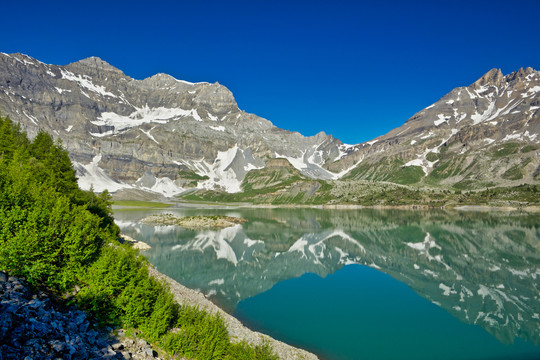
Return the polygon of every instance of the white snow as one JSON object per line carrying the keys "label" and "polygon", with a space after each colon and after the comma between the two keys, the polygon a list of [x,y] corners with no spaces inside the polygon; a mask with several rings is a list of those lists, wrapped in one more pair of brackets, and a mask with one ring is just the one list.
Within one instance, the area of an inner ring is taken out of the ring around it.
{"label": "white snow", "polygon": [[415,140],[411,140],[410,145],[413,145],[418,142]]}
{"label": "white snow", "polygon": [[90,133],[91,136],[98,137],[103,137],[115,134],[113,130],[108,130],[110,131],[107,131],[103,133]]}
{"label": "white snow", "polygon": [[145,130],[139,129],[139,130],[146,135],[148,135],[146,136],[155,142],[155,143],[159,145],[160,143],[149,133],[156,127],[154,127],[148,131],[143,131]]}
{"label": "white snow", "polygon": [[167,108],[163,107],[151,108],[146,105],[141,108],[136,108],[136,111],[127,116],[117,114],[113,112],[104,112],[99,116],[97,121],[93,121],[92,123],[99,126],[107,125],[110,126],[114,126],[115,132],[134,127],[147,123],[159,123],[164,124],[174,119],[191,115],[195,120],[202,121],[197,113],[195,109],[190,110],[186,110],[179,108]]}
{"label": "white snow", "polygon": [[534,95],[538,92],[540,92],[540,85],[539,87],[538,85],[531,88],[525,93],[522,94],[522,97],[530,97]]}
{"label": "white snow", "polygon": [[56,73],[55,75],[52,71],[48,70],[47,69],[46,73],[51,76],[54,77],[56,77]]}
{"label": "white snow", "polygon": [[100,192],[107,190],[111,192],[126,188],[132,188],[132,186],[115,180],[108,176],[98,165],[103,155],[97,154],[89,164],[85,165],[75,162],[74,161],[74,166],[77,171],[78,183],[80,188],[84,190],[89,190],[92,186],[95,192]]}
{"label": "white snow", "polygon": [[456,129],[452,129],[450,135],[447,139],[443,139],[440,144],[430,149],[426,149],[423,154],[418,155],[418,158],[410,161],[402,166],[420,166],[424,172],[427,177],[429,172],[428,169],[431,169],[435,163],[440,160],[430,161],[426,160],[427,155],[431,152],[435,153],[439,153],[439,148],[445,143],[454,135],[459,131]]}
{"label": "white snow", "polygon": [[35,124],[37,125],[39,121],[35,116],[27,114],[27,113],[23,111],[23,114]]}
{"label": "white snow", "polygon": [[473,126],[489,119],[490,119],[495,112],[495,102],[491,101],[489,104],[487,109],[481,114],[480,114],[476,111],[475,110],[475,114],[471,115],[471,118],[473,122]]}
{"label": "white snow", "polygon": [[333,173],[334,175],[333,179],[339,179],[344,176],[359,165],[364,159],[364,155],[362,155],[362,158],[350,167],[341,171],[342,172],[337,173]]}
{"label": "white snow", "polygon": [[70,132],[72,130],[73,126],[74,125],[72,125],[68,126],[65,130],[66,132]]}
{"label": "white snow", "polygon": [[219,119],[218,117],[213,115],[210,113],[208,113],[208,117],[209,117],[211,121],[218,121]]}
{"label": "white snow", "polygon": [[[233,147],[225,151],[220,151],[212,164],[210,164],[204,160],[196,161],[189,164],[190,168],[200,175],[209,177],[209,179],[198,184],[198,188],[207,189],[211,189],[220,188],[230,193],[241,192],[241,181],[235,172],[230,166],[237,154],[243,157],[243,152],[236,143]],[[259,167],[249,163],[243,167],[245,171],[247,171],[264,167],[263,165]]]}
{"label": "white snow", "polygon": [[435,126],[438,126],[446,122],[447,123],[450,118],[443,114],[439,114],[437,115],[438,119],[439,120],[435,120],[434,123]]}
{"label": "white snow", "polygon": [[226,128],[223,126],[210,126],[210,128],[216,131],[218,131],[225,132]]}
{"label": "white snow", "polygon": [[405,167],[413,166],[417,166],[421,167],[425,174],[426,175],[428,175],[428,170],[426,166],[427,165],[424,165],[425,160],[421,158],[417,158],[410,161],[403,165]]}
{"label": "white snow", "polygon": [[197,110],[196,109],[192,109],[191,112],[191,116],[197,121],[201,122],[203,121],[202,119],[197,112]]}
{"label": "white snow", "polygon": [[56,87],[54,88],[61,94],[64,92],[71,92],[71,90],[63,89]]}
{"label": "white snow", "polygon": [[302,170],[307,168],[308,166],[304,160],[304,156],[307,150],[304,150],[300,156],[295,158],[289,156],[281,155],[276,152],[275,155],[276,158],[284,158],[288,160],[295,168],[301,171]]}
{"label": "white snow", "polygon": [[495,140],[490,138],[487,138],[483,140],[488,143],[488,145],[493,143],[494,141],[495,143]]}
{"label": "white snow", "polygon": [[[144,186],[140,186],[136,187],[143,190],[161,194],[167,197],[171,197],[181,193],[185,190],[184,189],[176,185],[173,180],[167,177],[163,177],[161,178],[155,178],[154,177],[155,181],[152,186],[148,187]],[[143,178],[139,178],[137,182],[141,180]]]}
{"label": "white snow", "polygon": [[91,78],[87,76],[83,77],[79,75],[77,76],[71,72],[63,69],[61,69],[62,78],[68,80],[77,82],[80,86],[103,96],[118,97],[110,92],[106,91],[105,87],[100,85],[96,85],[90,80]]}
{"label": "white snow", "polygon": [[369,144],[371,146],[377,142],[378,142],[378,139],[370,141],[367,142],[367,144]]}

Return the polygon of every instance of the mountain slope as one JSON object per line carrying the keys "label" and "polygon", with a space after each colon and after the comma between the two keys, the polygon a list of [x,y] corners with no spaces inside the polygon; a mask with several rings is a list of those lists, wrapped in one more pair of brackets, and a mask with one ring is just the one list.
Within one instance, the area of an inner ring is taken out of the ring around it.
{"label": "mountain slope", "polygon": [[540,174],[539,162],[540,136],[540,72],[528,68],[503,76],[500,70],[492,69],[472,85],[454,89],[434,104],[419,112],[401,126],[380,137],[349,149],[349,154],[337,162],[327,165],[327,169],[336,171],[353,164],[359,164],[346,177],[350,179],[384,180],[407,184],[420,183],[434,185],[452,185],[457,188],[476,188],[500,184],[513,185],[538,182]]}
{"label": "mountain slope", "polygon": [[[358,145],[347,145],[323,133],[310,137],[277,128],[269,121],[240,110],[231,92],[218,83],[189,83],[164,74],[158,74],[143,80],[135,80],[98,58],[93,57],[64,66],[48,65],[25,55],[0,53],[0,110],[18,123],[33,137],[41,128],[62,140],[76,166],[81,187],[120,192],[143,190],[171,197],[193,188],[236,193],[249,187],[249,181],[242,183],[250,171],[261,169],[273,158],[285,158],[312,185],[320,180],[361,180],[382,181],[415,186],[471,189],[502,185],[538,184],[540,180],[540,73],[528,67],[505,76],[494,68],[470,86],[454,89],[434,104],[416,114],[400,127],[379,138]],[[265,176],[264,171],[250,177]],[[313,190],[301,188],[306,195]]]}
{"label": "mountain slope", "polygon": [[64,66],[49,65],[22,54],[0,54],[0,109],[21,125],[33,137],[40,128],[62,140],[76,165],[81,186],[88,189],[92,184],[97,192],[107,188],[111,191],[135,188],[158,192],[170,196],[185,190],[178,172],[193,172],[207,179],[198,183],[199,188],[224,190],[230,192],[240,191],[240,183],[249,170],[263,167],[268,159],[278,157],[290,158],[306,177],[333,178],[337,176],[322,168],[326,162],[338,160],[344,146],[340,141],[322,133],[309,137],[277,128],[269,121],[240,110],[231,92],[219,84],[185,82],[164,74],[159,74],[143,80],[135,80],[98,58],[93,57]]}

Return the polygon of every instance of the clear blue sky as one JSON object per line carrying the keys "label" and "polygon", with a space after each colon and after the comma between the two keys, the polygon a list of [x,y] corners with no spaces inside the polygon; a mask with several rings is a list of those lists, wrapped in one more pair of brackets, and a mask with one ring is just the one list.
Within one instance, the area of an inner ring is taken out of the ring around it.
{"label": "clear blue sky", "polygon": [[228,87],[234,94],[240,108],[271,120],[276,126],[310,135],[323,130],[347,143],[359,143],[381,135],[402,124],[413,114],[434,102],[455,87],[468,85],[492,68],[501,68],[504,75],[527,65],[540,71],[540,1],[366,1],[315,0],[183,1],[5,1],[2,5],[2,32],[0,36],[0,52],[22,52],[47,63],[63,65],[90,56],[100,57],[133,78],[141,79],[162,71],[183,80],[218,82]]}

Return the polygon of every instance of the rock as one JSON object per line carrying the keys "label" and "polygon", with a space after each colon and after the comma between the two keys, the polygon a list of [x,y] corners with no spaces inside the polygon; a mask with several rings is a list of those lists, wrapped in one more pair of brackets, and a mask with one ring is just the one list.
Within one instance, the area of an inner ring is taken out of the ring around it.
{"label": "rock", "polygon": [[[184,179],[179,174],[181,170],[193,171],[201,160],[220,171],[212,171],[218,180],[210,179],[206,186],[228,187],[227,180],[230,175],[238,187],[247,172],[246,168],[263,168],[266,159],[276,154],[296,158],[305,154],[305,161],[312,156],[322,163],[333,161],[340,153],[341,142],[326,134],[306,137],[298,133],[276,128],[270,121],[240,110],[231,91],[217,83],[185,83],[162,73],[143,80],[135,80],[101,60],[86,59],[64,66],[48,65],[21,54],[0,54],[0,101],[2,112],[21,125],[32,138],[41,129],[61,139],[75,162],[79,177],[83,178],[93,171],[91,163],[96,165],[105,179],[110,178],[111,191],[127,188],[128,184],[140,189],[177,187],[175,191],[181,191]],[[232,161],[220,168],[220,154],[229,153]],[[327,172],[315,164],[311,171],[320,175]],[[114,118],[124,118],[126,126],[115,123]],[[173,196],[175,192],[161,191],[164,196]]]}
{"label": "rock", "polygon": [[149,357],[150,357],[154,358],[154,352],[151,347],[148,347],[143,349],[143,353],[147,355]]}
{"label": "rock", "polygon": [[58,309],[54,307],[44,293],[36,294],[31,292],[24,281],[11,276],[0,276],[7,281],[0,282],[0,359],[41,359],[45,358],[80,359],[115,358],[119,356],[112,346],[123,350],[123,346],[118,340],[110,338],[107,333],[88,329],[97,325],[91,323],[84,312],[71,309]]}
{"label": "rock", "polygon": [[122,350],[124,349],[124,345],[121,343],[116,343],[112,345],[113,350],[118,351],[118,350]]}

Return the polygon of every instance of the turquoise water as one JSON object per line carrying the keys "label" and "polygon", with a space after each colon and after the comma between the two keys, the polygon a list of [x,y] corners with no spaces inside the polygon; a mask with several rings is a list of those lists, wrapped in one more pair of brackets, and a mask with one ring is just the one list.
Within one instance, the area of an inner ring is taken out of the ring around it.
{"label": "turquoise water", "polygon": [[179,215],[218,214],[246,217],[249,223],[218,231],[192,231],[172,226],[147,226],[137,221],[160,210],[136,211],[115,211],[115,217],[125,233],[150,244],[153,248],[145,254],[159,270],[191,288],[197,289],[252,328],[313,352],[325,359],[540,359],[540,221],[538,217],[518,214],[463,213],[365,210],[357,211],[339,211],[296,209],[238,209],[232,210],[166,209]]}
{"label": "turquoise water", "polygon": [[420,297],[406,285],[376,270],[360,265],[349,265],[323,279],[313,274],[308,274],[276,284],[271,290],[240,302],[234,315],[254,329],[265,332],[274,337],[308,349],[318,354],[324,359],[528,359],[539,359],[539,349],[520,340],[512,345],[505,345],[478,326],[465,324],[438,306]]}

